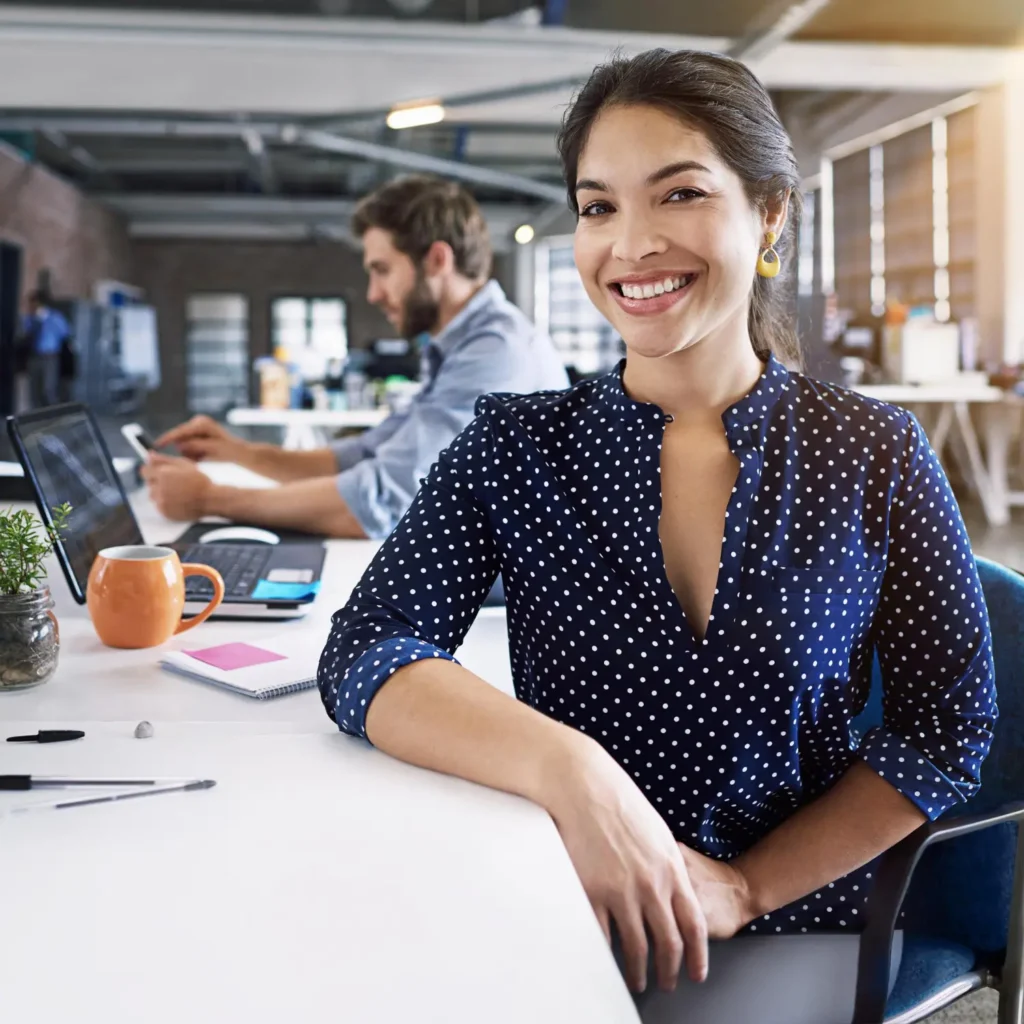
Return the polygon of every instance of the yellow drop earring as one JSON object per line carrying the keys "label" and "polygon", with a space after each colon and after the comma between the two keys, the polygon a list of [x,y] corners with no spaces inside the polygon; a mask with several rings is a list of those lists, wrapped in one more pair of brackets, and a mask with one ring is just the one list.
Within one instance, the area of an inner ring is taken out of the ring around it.
{"label": "yellow drop earring", "polygon": [[756,267],[757,274],[764,278],[772,278],[778,275],[781,268],[781,261],[773,246],[778,237],[775,232],[769,231],[765,235],[765,245],[759,256]]}

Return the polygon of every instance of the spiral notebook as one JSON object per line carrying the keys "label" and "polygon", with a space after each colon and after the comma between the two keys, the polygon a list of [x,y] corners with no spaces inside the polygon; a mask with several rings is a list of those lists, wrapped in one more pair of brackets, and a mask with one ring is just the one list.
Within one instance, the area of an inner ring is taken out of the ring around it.
{"label": "spiral notebook", "polygon": [[237,642],[199,649],[165,653],[160,660],[160,666],[168,671],[217,686],[248,697],[264,700],[312,688],[316,685],[317,666],[325,638],[321,634],[312,635],[307,631],[269,639],[256,644]]}

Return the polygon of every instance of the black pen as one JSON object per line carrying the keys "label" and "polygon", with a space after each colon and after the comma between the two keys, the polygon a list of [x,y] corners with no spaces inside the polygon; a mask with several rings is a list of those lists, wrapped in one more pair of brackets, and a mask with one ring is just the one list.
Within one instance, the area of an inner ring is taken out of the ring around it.
{"label": "black pen", "polygon": [[78,730],[40,730],[35,735],[13,736],[7,738],[7,742],[22,742],[49,743],[69,741],[85,737],[84,731]]}
{"label": "black pen", "polygon": [[167,779],[85,779],[43,776],[21,775],[0,775],[0,790],[21,791],[36,789],[59,789],[77,787],[102,787],[107,786],[130,787],[151,787],[166,783],[176,783],[195,780]]}

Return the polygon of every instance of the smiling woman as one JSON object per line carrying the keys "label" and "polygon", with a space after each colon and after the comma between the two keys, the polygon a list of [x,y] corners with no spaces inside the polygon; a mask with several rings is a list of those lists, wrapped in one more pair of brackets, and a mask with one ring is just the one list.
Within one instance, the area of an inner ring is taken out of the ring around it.
{"label": "smiling woman", "polygon": [[[523,795],[548,809],[630,985],[640,992],[644,1024],[699,1021],[703,1024],[849,1024],[859,937],[874,858],[922,824],[975,794],[996,716],[990,631],[974,562],[952,491],[918,423],[906,412],[790,372],[795,329],[786,294],[798,208],[796,168],[788,139],[762,85],[737,61],[703,53],[655,51],[597,68],[567,115],[560,143],[571,204],[578,213],[575,259],[588,294],[625,341],[627,358],[614,372],[564,392],[485,397],[475,420],[440,457],[412,507],[336,618],[318,673],[325,708],[340,728],[411,762]],[[515,701],[459,667],[453,657],[499,570],[505,585]],[[860,738],[853,725],[867,698],[876,652],[885,686],[884,724]],[[649,971],[665,992],[646,991]]]}
{"label": "smiling woman", "polygon": [[[566,117],[559,143],[572,208],[581,216],[576,245],[577,265],[592,301],[621,329],[611,298],[626,296],[624,285],[653,288],[657,298],[656,283],[682,268],[688,278],[687,290],[703,289],[705,316],[680,308],[675,323],[685,321],[688,338],[703,338],[736,314],[747,320],[749,342],[762,360],[772,353],[784,361],[796,362],[798,349],[794,324],[787,310],[800,216],[799,172],[789,139],[765,90],[744,65],[712,54],[653,51],[631,61],[618,61],[600,68],[581,91]],[[752,275],[769,230],[776,234],[774,246],[782,273],[771,280]],[[652,314],[679,304],[679,298],[651,307]],[[619,304],[629,315],[643,315],[644,308]],[[641,259],[652,265],[630,270]]]}

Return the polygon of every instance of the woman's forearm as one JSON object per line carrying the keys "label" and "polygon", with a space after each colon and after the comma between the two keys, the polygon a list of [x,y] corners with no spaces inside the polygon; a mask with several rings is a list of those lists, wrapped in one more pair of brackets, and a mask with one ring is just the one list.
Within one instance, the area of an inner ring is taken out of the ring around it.
{"label": "woman's forearm", "polygon": [[748,886],[751,919],[774,911],[861,867],[904,838],[927,820],[925,814],[863,762],[856,762],[829,791],[797,812],[733,862]]}
{"label": "woman's forearm", "polygon": [[412,663],[397,671],[378,692],[369,707],[366,722],[367,736],[376,747],[400,760],[525,797],[555,814],[561,797],[588,763],[608,759],[602,748],[583,734],[554,721],[491,685],[459,665],[439,658]]}

